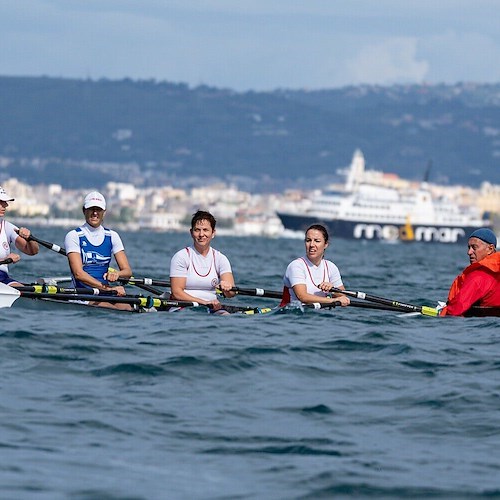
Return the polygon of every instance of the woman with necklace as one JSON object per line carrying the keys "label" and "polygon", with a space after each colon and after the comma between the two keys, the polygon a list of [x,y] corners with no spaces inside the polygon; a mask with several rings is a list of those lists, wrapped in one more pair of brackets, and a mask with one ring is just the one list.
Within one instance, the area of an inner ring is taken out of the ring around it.
{"label": "woman with necklace", "polygon": [[284,285],[282,305],[295,301],[303,303],[321,303],[326,304],[339,302],[343,306],[349,305],[350,301],[347,296],[337,293],[328,293],[331,288],[345,289],[342,280],[338,267],[332,261],[324,259],[325,250],[328,246],[329,235],[325,227],[320,224],[313,224],[305,231],[305,256],[296,259],[288,265],[283,281]]}
{"label": "woman with necklace", "polygon": [[216,289],[220,289],[225,297],[233,297],[236,293],[230,291],[235,285],[230,263],[227,257],[219,251],[211,247],[211,242],[216,234],[216,220],[211,213],[204,211],[198,211],[192,216],[190,233],[194,244],[178,251],[171,259],[170,270],[171,298],[175,300],[193,301],[210,306],[212,310],[219,310],[223,307],[217,298]]}

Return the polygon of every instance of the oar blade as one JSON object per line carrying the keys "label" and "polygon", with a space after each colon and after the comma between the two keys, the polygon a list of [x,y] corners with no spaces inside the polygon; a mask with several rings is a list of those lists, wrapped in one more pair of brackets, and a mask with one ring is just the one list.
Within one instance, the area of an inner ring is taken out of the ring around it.
{"label": "oar blade", "polygon": [[11,307],[14,302],[21,296],[20,292],[14,288],[7,285],[3,283],[0,283],[0,308],[7,308]]}

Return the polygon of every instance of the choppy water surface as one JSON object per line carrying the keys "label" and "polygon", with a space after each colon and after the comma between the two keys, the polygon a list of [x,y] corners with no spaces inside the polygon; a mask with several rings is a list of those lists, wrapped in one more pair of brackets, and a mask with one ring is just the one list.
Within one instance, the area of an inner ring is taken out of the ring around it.
{"label": "choppy water surface", "polygon": [[[1,310],[0,491],[1,498],[144,499],[181,498],[326,498],[363,497],[400,498],[436,497],[449,498],[500,497],[500,336],[499,319],[403,317],[391,312],[350,309],[252,316],[215,317],[197,310],[137,315],[60,307],[54,310],[19,307]],[[408,302],[432,305],[445,298],[450,282],[467,262],[465,249],[457,246],[366,244],[334,240],[327,254],[338,264],[347,287]],[[239,286],[281,289],[281,277],[289,261],[303,252],[302,241],[217,237],[215,246],[230,256]],[[135,275],[167,279],[170,255],[189,242],[188,235],[122,234]],[[39,276],[67,274],[65,258],[42,248],[38,256],[25,259],[11,270],[15,276],[28,282]],[[230,303],[273,306],[276,301],[239,296]],[[38,229],[37,236],[61,244],[64,231]]]}

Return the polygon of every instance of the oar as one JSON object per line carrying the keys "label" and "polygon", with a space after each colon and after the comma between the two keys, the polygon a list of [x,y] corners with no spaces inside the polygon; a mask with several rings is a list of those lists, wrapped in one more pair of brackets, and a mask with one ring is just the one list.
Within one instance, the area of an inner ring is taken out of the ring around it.
{"label": "oar", "polygon": [[279,291],[268,290],[260,288],[248,288],[234,287],[229,290],[235,292],[241,295],[255,296],[262,297],[282,299],[283,293]]}
{"label": "oar", "polygon": [[[163,291],[156,288],[147,284],[137,283],[135,282],[133,277],[132,277],[130,278],[129,279],[129,284],[136,286],[140,288],[156,295],[162,295]],[[108,268],[108,271],[114,271],[114,269],[112,268]],[[116,280],[120,282],[120,279]]]}
{"label": "oar", "polygon": [[104,291],[96,288],[86,288],[82,287],[74,288],[68,288],[62,287],[55,285],[45,285],[33,284],[31,285],[17,286],[13,287],[22,292],[27,292],[51,294],[78,294],[106,296],[116,296],[116,290],[108,290]]}
{"label": "oar", "polygon": [[[402,312],[400,308],[393,306],[371,303],[352,301],[346,308],[352,307],[359,308],[390,311],[397,312]],[[302,303],[301,306],[305,308],[318,309],[332,309],[338,307],[342,307],[340,301],[336,301],[332,303]],[[408,314],[408,311],[403,311],[407,314]]]}
{"label": "oar", "polygon": [[166,310],[175,307],[198,307],[202,305],[196,302],[168,300],[150,296],[145,297],[135,296],[104,296],[98,300],[94,294],[68,293],[42,293],[26,291],[21,291],[13,287],[0,283],[0,307],[10,307],[19,297],[35,299],[50,299],[60,301],[88,301],[93,302],[100,301],[112,303],[123,303],[146,308],[154,307],[158,310]]}
{"label": "oar", "polygon": [[123,284],[127,284],[139,286],[142,285],[150,285],[157,286],[170,287],[170,281],[162,280],[151,278],[145,278],[147,277],[141,278],[132,277],[128,278],[120,278],[116,280]]}
{"label": "oar", "polygon": [[250,307],[246,306],[237,306],[225,304],[221,304],[221,309],[230,313],[241,313],[247,315],[265,314],[273,311],[273,309],[271,308]]}
{"label": "oar", "polygon": [[[282,297],[282,292],[273,290],[268,290],[260,288],[248,288],[234,287],[230,290],[242,295],[257,296],[281,299]],[[390,311],[401,312],[401,308],[393,305],[372,304],[361,302],[357,302],[351,301],[348,307],[355,307],[371,309],[386,310]],[[337,301],[332,304],[319,304],[322,306],[317,308],[330,308],[340,306],[340,302]],[[306,307],[310,307],[310,304],[302,304]],[[345,292],[340,289],[341,294]]]}
{"label": "oar", "polygon": [[[129,278],[118,278],[119,283],[134,285],[143,287],[153,285],[157,286],[170,287],[171,285],[170,281],[144,277],[140,278],[131,277]],[[267,291],[260,289],[242,289],[234,286],[231,290],[242,294],[243,295],[248,295],[268,297],[275,298],[281,298],[282,296],[281,292],[277,292]]]}
{"label": "oar", "polygon": [[[97,298],[95,294],[87,293],[42,292],[34,291],[26,291],[22,288],[16,288],[0,283],[0,307],[10,307],[20,297],[35,299],[50,299],[60,301],[88,301],[95,302],[99,301],[113,303],[123,303],[137,306],[147,308],[155,307],[158,311],[167,310],[171,308],[202,307],[206,307],[212,310],[212,305],[204,305],[196,302],[172,300],[149,296],[145,297],[139,296],[124,296],[108,295]],[[239,306],[222,305],[221,309],[231,313],[256,314],[262,314],[272,311],[268,308],[246,307]],[[35,288],[33,287],[23,287],[26,288]]]}
{"label": "oar", "polygon": [[380,297],[374,295],[366,294],[365,292],[344,290],[332,287],[330,291],[341,293],[345,295],[372,302],[396,308],[402,312],[418,312],[423,315],[432,316],[434,317],[439,315],[438,309],[426,306],[419,306]]}
{"label": "oar", "polygon": [[65,249],[53,243],[49,242],[43,240],[38,238],[32,234],[31,233],[28,239],[34,241],[43,246],[57,253],[59,253],[63,255],[67,255]]}
{"label": "oar", "polygon": [[[59,246],[54,243],[45,241],[31,234],[28,240],[32,240],[49,249],[55,252],[65,256],[67,255],[65,248]],[[157,295],[161,295],[163,292],[150,286],[137,284],[138,287],[143,289],[151,293],[155,293]]]}
{"label": "oar", "polygon": [[406,314],[410,314],[410,312],[406,310],[402,310],[401,308],[394,306],[386,305],[377,303],[363,302],[361,301],[359,302],[351,300],[347,307],[363,308],[367,309],[382,310],[396,312],[402,312]]}
{"label": "oar", "polygon": [[5,259],[1,261],[0,260],[0,265],[6,264],[10,264],[13,263],[13,259],[11,258],[7,258]]}
{"label": "oar", "polygon": [[71,282],[73,277],[69,276],[62,276],[60,277],[46,277],[38,278],[36,284],[43,285],[57,285],[58,283],[65,282]]}
{"label": "oar", "polygon": [[0,282],[0,308],[7,308],[11,307],[14,302],[20,297],[20,292],[14,288],[5,284]]}
{"label": "oar", "polygon": [[[255,296],[265,297],[270,298],[275,298],[282,299],[282,292],[278,291],[268,290],[260,288],[248,288],[234,287],[229,290],[242,295]],[[162,280],[151,278],[136,278],[132,277],[130,278],[119,278],[118,281],[122,283],[126,283],[134,285],[142,284],[159,286],[170,287],[171,285],[170,281],[166,280]]]}
{"label": "oar", "polygon": [[[268,290],[260,288],[248,288],[234,287],[230,290],[242,295],[257,296],[281,299],[282,297],[282,292],[273,290]],[[393,305],[384,305],[380,304],[374,305],[361,302],[353,302],[352,300],[349,306],[354,307],[394,311],[401,312],[401,308]],[[340,302],[334,302],[333,305],[329,304],[322,304],[322,308],[336,307],[334,305],[340,306]],[[345,291],[338,289],[339,293],[345,293]],[[307,307],[310,305],[306,304],[304,305]]]}
{"label": "oar", "polygon": [[[144,277],[140,278],[130,277],[132,278],[119,278],[118,281],[125,284],[140,286],[153,285],[166,287],[170,287],[171,285],[170,281]],[[252,314],[261,314],[270,312],[273,309],[269,308],[248,307],[223,304],[221,309],[231,313],[241,313],[249,315]],[[281,298],[281,294],[280,294],[278,298]]]}

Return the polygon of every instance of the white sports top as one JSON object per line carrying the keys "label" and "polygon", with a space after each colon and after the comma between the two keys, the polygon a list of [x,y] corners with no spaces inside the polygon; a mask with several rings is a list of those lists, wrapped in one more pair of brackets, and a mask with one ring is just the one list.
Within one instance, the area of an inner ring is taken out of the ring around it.
{"label": "white sports top", "polygon": [[[0,218],[0,260],[4,260],[11,252],[11,243],[14,243],[18,235],[15,231],[19,228],[11,223],[5,220]],[[0,265],[0,270],[8,273],[8,266],[9,265],[5,264]]]}
{"label": "white sports top", "polygon": [[[99,227],[95,228],[86,223],[84,223],[80,228],[86,237],[93,245],[98,246],[103,243],[105,236],[105,229],[101,224]],[[65,237],[65,249],[67,254],[71,252],[81,253],[80,240],[77,230],[70,230]],[[118,233],[110,229],[109,231],[111,235],[112,249],[113,255],[123,250],[124,250],[124,245]]]}
{"label": "white sports top", "polygon": [[230,263],[226,256],[216,249],[211,248],[206,257],[202,255],[192,246],[181,249],[175,253],[171,260],[170,267],[170,278],[177,277],[186,278],[186,282],[185,291],[189,294],[202,300],[215,300],[217,297],[215,292],[215,288],[219,282],[221,275],[232,272]]}
{"label": "white sports top", "polygon": [[291,301],[297,301],[297,298],[292,287],[298,284],[305,284],[309,294],[325,297],[327,294],[319,289],[317,285],[323,282],[330,282],[333,286],[337,288],[343,285],[340,273],[338,267],[331,261],[322,259],[319,265],[315,266],[306,256],[296,259],[288,265],[283,281],[285,286],[289,289]]}

